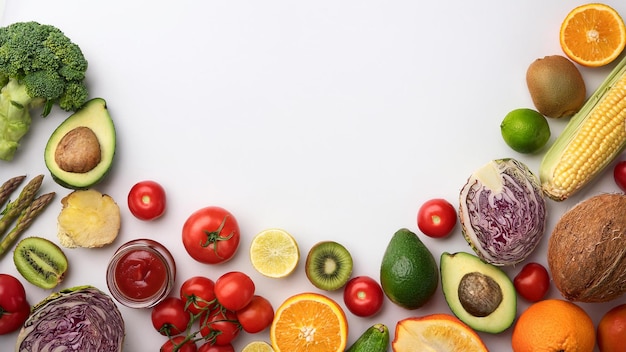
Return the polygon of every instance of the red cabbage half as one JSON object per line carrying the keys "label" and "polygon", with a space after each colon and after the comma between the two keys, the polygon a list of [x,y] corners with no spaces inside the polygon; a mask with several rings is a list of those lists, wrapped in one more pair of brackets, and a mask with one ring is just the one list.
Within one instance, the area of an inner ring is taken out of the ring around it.
{"label": "red cabbage half", "polygon": [[494,160],[474,172],[461,190],[459,216],[464,237],[480,258],[489,263],[500,266],[511,265],[521,262],[535,249],[543,236],[546,220],[546,204],[539,180],[526,165],[514,159],[508,158]]}
{"label": "red cabbage half", "polygon": [[117,352],[122,351],[125,330],[123,318],[118,308],[109,296],[92,286],[79,286],[55,293],[33,307],[31,314],[18,335],[16,351],[21,352],[67,351],[98,352]]}

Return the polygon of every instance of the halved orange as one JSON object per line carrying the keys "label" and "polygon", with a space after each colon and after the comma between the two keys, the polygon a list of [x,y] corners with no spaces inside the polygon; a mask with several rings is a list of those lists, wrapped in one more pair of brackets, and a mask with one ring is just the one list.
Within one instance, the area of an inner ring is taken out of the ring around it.
{"label": "halved orange", "polygon": [[345,314],[341,307],[332,299],[322,294],[306,292],[297,294],[285,300],[276,311],[270,330],[270,339],[275,352],[299,352],[303,351],[312,352],[343,352],[346,347],[348,332],[348,326]]}
{"label": "halved orange", "polygon": [[488,350],[479,336],[475,331],[457,318],[449,314],[440,313],[419,317],[407,318],[402,320],[397,323],[395,331],[395,337],[392,343],[393,352],[430,351],[441,351],[488,352]]}
{"label": "halved orange", "polygon": [[565,54],[573,61],[581,65],[589,67],[597,67],[605,65],[616,59],[621,53],[626,45],[626,26],[618,12],[608,5],[597,3],[589,3],[575,8],[567,15],[560,28],[560,45]]}

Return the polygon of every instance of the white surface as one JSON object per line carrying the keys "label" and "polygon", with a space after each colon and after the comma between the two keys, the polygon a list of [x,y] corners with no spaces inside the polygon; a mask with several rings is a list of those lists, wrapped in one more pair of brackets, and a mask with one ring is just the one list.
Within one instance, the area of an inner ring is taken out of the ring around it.
{"label": "white surface", "polygon": [[[114,169],[97,189],[114,197],[122,208],[123,226],[117,242],[103,249],[67,249],[71,270],[58,289],[89,283],[106,291],[105,266],[116,248],[128,240],[146,236],[166,244],[174,254],[179,269],[178,282],[197,274],[216,278],[222,273],[238,269],[254,277],[258,293],[269,298],[276,308],[287,296],[304,291],[317,291],[307,280],[302,265],[308,249],[319,240],[334,239],[344,244],[354,256],[354,274],[377,277],[382,253],[392,234],[403,226],[417,232],[415,217],[421,202],[440,196],[456,204],[459,191],[470,173],[493,158],[516,157],[537,171],[541,155],[519,155],[508,148],[500,138],[499,122],[510,109],[532,106],[525,84],[525,69],[536,58],[559,53],[558,28],[568,11],[584,1],[471,1],[426,2],[406,1],[204,1],[108,1],[86,6],[82,1],[46,1],[8,0],[2,24],[33,20],[57,26],[80,45],[89,61],[88,80],[92,96],[105,97],[118,130],[118,148]],[[237,256],[225,265],[209,266],[194,262],[185,252],[180,239],[182,223],[194,210],[209,205],[219,205],[235,213],[244,236]],[[40,235],[55,241],[60,199],[70,192],[53,183],[41,157],[47,138],[67,115],[57,110],[46,119],[34,116],[31,130],[14,161],[0,165],[0,181],[19,174],[46,174],[42,191],[57,191],[57,199],[24,235]],[[247,251],[251,239],[257,232],[270,227],[283,227],[295,236],[301,248],[301,264],[292,276],[278,280],[263,278],[250,266]],[[126,205],[126,193],[135,182],[152,178],[166,187],[169,202],[166,215],[155,223],[133,219]],[[366,320],[348,313],[351,343],[368,327],[381,321],[393,330],[398,319],[449,311],[440,289],[425,307],[409,312],[386,301],[382,313]],[[156,351],[165,340],[151,326],[150,311],[120,308],[127,324],[126,351]],[[529,260],[545,263],[547,236],[562,212],[580,200],[600,192],[617,191],[609,171],[596,184],[564,203],[549,202],[549,223],[543,242]],[[421,237],[438,260],[441,252],[470,251],[457,226],[454,235],[442,241]],[[511,329],[499,335],[480,334],[491,351],[510,351]],[[610,68],[581,70],[592,92]],[[624,299],[605,304],[583,305],[596,322],[604,312]],[[256,335],[241,334],[234,347],[239,351],[250,339],[270,340],[267,331]],[[50,294],[23,281],[32,304]],[[11,351],[17,334],[0,336],[0,351]],[[0,272],[18,275],[9,255],[0,261]],[[613,0],[606,2],[626,16],[626,3]],[[555,137],[566,122],[550,120]],[[341,292],[327,293],[343,305]],[[518,315],[528,304],[519,299]],[[513,277],[520,267],[504,269]],[[549,296],[560,297],[554,286]]]}

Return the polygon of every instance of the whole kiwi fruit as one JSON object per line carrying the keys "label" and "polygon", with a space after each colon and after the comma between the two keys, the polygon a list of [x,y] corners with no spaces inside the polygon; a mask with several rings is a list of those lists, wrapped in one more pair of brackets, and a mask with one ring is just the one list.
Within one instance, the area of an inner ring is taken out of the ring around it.
{"label": "whole kiwi fruit", "polygon": [[555,226],[549,239],[547,258],[553,282],[564,298],[572,301],[585,302],[607,302],[617,298],[626,292],[626,195],[619,193],[606,193],[597,195],[582,201],[563,214]]}
{"label": "whole kiwi fruit", "polygon": [[585,83],[580,72],[573,62],[561,55],[552,55],[537,59],[530,64],[527,70],[526,77],[527,86],[534,105],[538,112],[547,117],[554,118],[570,117],[578,111],[584,103],[586,98],[586,88]]}

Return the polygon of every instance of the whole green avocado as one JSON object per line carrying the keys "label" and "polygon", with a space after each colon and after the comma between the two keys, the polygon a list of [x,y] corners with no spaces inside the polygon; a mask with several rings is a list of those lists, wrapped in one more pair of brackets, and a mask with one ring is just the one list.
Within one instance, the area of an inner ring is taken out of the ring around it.
{"label": "whole green avocado", "polygon": [[380,272],[380,279],[383,290],[390,300],[401,307],[411,310],[419,308],[428,302],[437,289],[439,281],[439,273],[436,261],[432,254],[414,232],[404,228],[397,231],[390,240],[383,256]]}

